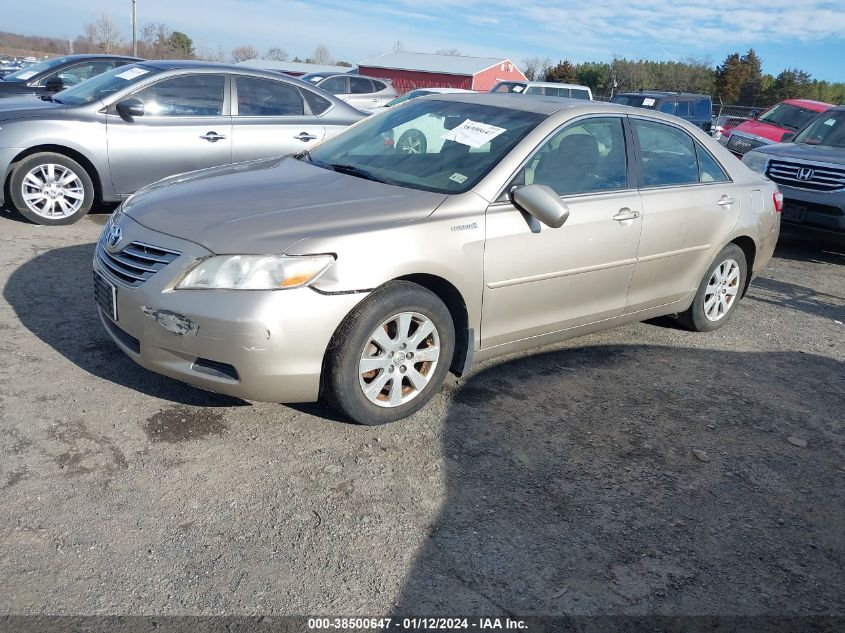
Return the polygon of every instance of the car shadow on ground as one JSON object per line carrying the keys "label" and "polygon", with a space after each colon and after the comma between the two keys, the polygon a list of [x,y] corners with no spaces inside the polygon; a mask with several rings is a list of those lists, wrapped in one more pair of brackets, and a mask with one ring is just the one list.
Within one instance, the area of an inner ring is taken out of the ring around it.
{"label": "car shadow on ground", "polygon": [[96,376],[152,396],[182,404],[198,406],[230,406],[248,404],[242,400],[203,391],[143,369],[125,356],[104,332],[92,295],[92,263],[95,245],[91,243],[52,250],[37,256],[18,267],[11,275],[3,291],[6,300],[14,310],[22,325],[59,353],[82,369]]}
{"label": "car shadow on ground", "polygon": [[774,254],[777,258],[797,261],[845,265],[845,235],[826,231],[820,231],[792,225],[783,225]]}
{"label": "car shadow on ground", "polygon": [[475,373],[453,396],[443,428],[445,501],[403,585],[395,610],[396,615],[421,614],[769,614],[841,613],[845,605],[845,531],[845,463],[841,411],[845,396],[845,363],[803,353],[741,353],[641,345],[611,345],[551,351],[504,362]]}

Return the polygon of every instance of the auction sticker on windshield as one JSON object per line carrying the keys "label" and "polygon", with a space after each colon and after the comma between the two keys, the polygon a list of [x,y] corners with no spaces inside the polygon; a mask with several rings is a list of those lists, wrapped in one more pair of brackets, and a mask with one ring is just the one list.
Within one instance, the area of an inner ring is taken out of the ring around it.
{"label": "auction sticker on windshield", "polygon": [[442,138],[466,145],[472,148],[477,149],[506,131],[506,129],[491,125],[466,119],[465,121],[445,134]]}
{"label": "auction sticker on windshield", "polygon": [[116,75],[116,77],[128,80],[133,79],[140,76],[148,73],[149,71],[145,69],[139,68],[132,68]]}

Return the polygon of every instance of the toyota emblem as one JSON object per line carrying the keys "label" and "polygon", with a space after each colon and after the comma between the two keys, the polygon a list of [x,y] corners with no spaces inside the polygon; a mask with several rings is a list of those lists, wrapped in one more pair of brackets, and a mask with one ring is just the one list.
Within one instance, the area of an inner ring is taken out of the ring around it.
{"label": "toyota emblem", "polygon": [[122,231],[121,227],[117,226],[112,226],[107,238],[107,243],[110,249],[114,249],[119,243],[122,239]]}

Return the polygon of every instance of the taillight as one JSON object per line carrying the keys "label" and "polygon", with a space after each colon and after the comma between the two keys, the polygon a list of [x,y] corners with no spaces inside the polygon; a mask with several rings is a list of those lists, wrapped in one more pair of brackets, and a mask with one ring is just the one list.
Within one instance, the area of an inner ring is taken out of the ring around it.
{"label": "taillight", "polygon": [[784,199],[783,194],[779,190],[775,190],[773,194],[773,200],[776,213],[780,213],[782,211],[784,203]]}

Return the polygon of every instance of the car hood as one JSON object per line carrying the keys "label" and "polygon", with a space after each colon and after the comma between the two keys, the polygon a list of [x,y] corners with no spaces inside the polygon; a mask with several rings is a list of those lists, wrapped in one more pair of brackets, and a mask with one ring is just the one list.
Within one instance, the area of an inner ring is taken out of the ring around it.
{"label": "car hood", "polygon": [[757,148],[755,151],[783,158],[827,163],[845,165],[845,148],[797,143],[783,143]]}
{"label": "car hood", "polygon": [[748,120],[731,129],[731,133],[739,132],[758,136],[778,143],[785,133],[795,131],[755,120]]}
{"label": "car hood", "polygon": [[372,230],[392,224],[423,219],[432,213],[445,199],[446,195],[383,184],[331,171],[290,157],[242,163],[197,171],[169,178],[144,188],[124,203],[123,212],[147,228],[197,243],[214,253],[282,253],[293,244],[307,238]]}
{"label": "car hood", "polygon": [[68,105],[42,100],[33,95],[23,96],[3,98],[0,102],[0,121],[31,117],[44,116],[66,109]]}

